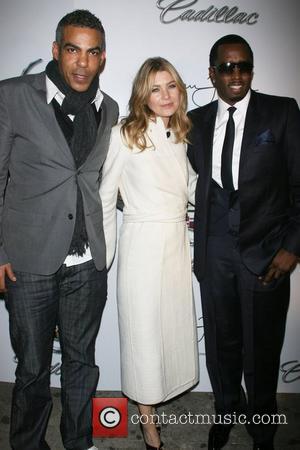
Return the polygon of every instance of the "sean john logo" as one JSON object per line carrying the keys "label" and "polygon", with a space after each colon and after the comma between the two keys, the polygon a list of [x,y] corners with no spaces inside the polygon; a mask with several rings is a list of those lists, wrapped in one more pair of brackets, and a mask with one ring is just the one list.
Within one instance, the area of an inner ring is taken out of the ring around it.
{"label": "sean john logo", "polygon": [[187,85],[186,86],[187,92],[189,99],[190,107],[196,106],[197,107],[202,106],[206,104],[215,100],[215,88],[212,86],[206,86],[200,87],[195,84],[189,84]]}
{"label": "sean john logo", "polygon": [[36,60],[29,63],[27,67],[22,71],[22,75],[25,75],[29,73],[33,67],[42,62],[43,60],[40,58]]}

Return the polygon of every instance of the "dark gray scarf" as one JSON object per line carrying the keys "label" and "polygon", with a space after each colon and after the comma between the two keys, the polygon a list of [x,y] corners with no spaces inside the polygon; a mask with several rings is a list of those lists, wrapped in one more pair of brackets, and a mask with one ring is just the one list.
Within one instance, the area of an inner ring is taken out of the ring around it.
{"label": "dark gray scarf", "polygon": [[[94,106],[90,103],[94,100],[98,89],[99,83],[98,75],[94,78],[88,90],[84,92],[78,92],[74,90],[66,83],[59,70],[58,63],[56,60],[51,60],[46,67],[46,73],[49,78],[65,96],[64,100],[61,106],[60,111],[66,120],[69,114],[74,115],[73,128],[73,133],[69,145],[74,158],[76,168],[79,168],[84,162],[95,144],[97,133],[97,122],[94,110]],[[88,246],[88,239],[85,222],[82,195],[78,186],[77,189],[76,222],[69,252],[70,256],[75,254],[82,256]],[[54,109],[57,117],[57,108]],[[62,127],[61,121],[58,121]]]}

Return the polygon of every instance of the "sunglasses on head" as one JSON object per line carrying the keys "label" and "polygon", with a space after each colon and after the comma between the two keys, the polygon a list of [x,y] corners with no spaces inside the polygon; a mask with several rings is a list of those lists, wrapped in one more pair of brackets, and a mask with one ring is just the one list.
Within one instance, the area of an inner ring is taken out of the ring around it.
{"label": "sunglasses on head", "polygon": [[238,62],[225,62],[213,67],[221,74],[232,74],[236,68],[238,69],[240,73],[248,74],[252,73],[253,68],[253,64],[250,62],[245,61],[242,61]]}

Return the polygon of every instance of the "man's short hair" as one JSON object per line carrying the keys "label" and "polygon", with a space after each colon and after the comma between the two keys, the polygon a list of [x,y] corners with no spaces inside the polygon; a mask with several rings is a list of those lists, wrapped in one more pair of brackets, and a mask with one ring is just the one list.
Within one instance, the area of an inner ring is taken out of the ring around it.
{"label": "man's short hair", "polygon": [[240,36],[235,34],[232,34],[224,36],[214,43],[214,44],[211,49],[209,57],[209,61],[210,67],[212,67],[216,65],[218,54],[218,49],[221,45],[232,44],[242,44],[246,46],[248,50],[251,61],[253,64],[253,52],[250,46],[246,40]]}
{"label": "man's short hair", "polygon": [[62,18],[59,22],[57,26],[56,33],[56,41],[59,45],[62,40],[64,27],[71,25],[76,27],[89,28],[98,30],[102,35],[102,42],[101,51],[105,51],[105,32],[102,24],[100,20],[93,14],[90,11],[81,9],[82,10],[75,10],[69,13]]}

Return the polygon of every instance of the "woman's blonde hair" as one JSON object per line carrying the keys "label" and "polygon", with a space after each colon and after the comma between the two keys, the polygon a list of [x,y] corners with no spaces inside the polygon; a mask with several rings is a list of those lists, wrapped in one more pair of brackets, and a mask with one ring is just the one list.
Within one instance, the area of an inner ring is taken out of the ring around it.
{"label": "woman's blonde hair", "polygon": [[185,85],[177,71],[172,64],[165,59],[160,57],[154,57],[146,60],[139,70],[134,80],[131,95],[128,106],[129,110],[128,116],[122,120],[121,130],[129,148],[138,147],[141,151],[147,147],[147,143],[145,135],[150,118],[153,117],[153,113],[147,105],[149,98],[151,94],[155,76],[157,72],[166,71],[170,73],[177,85],[180,95],[180,101],[178,110],[171,116],[169,124],[174,133],[176,138],[176,142],[185,142],[187,134],[190,130],[192,124],[186,114],[187,106],[187,95]]}

